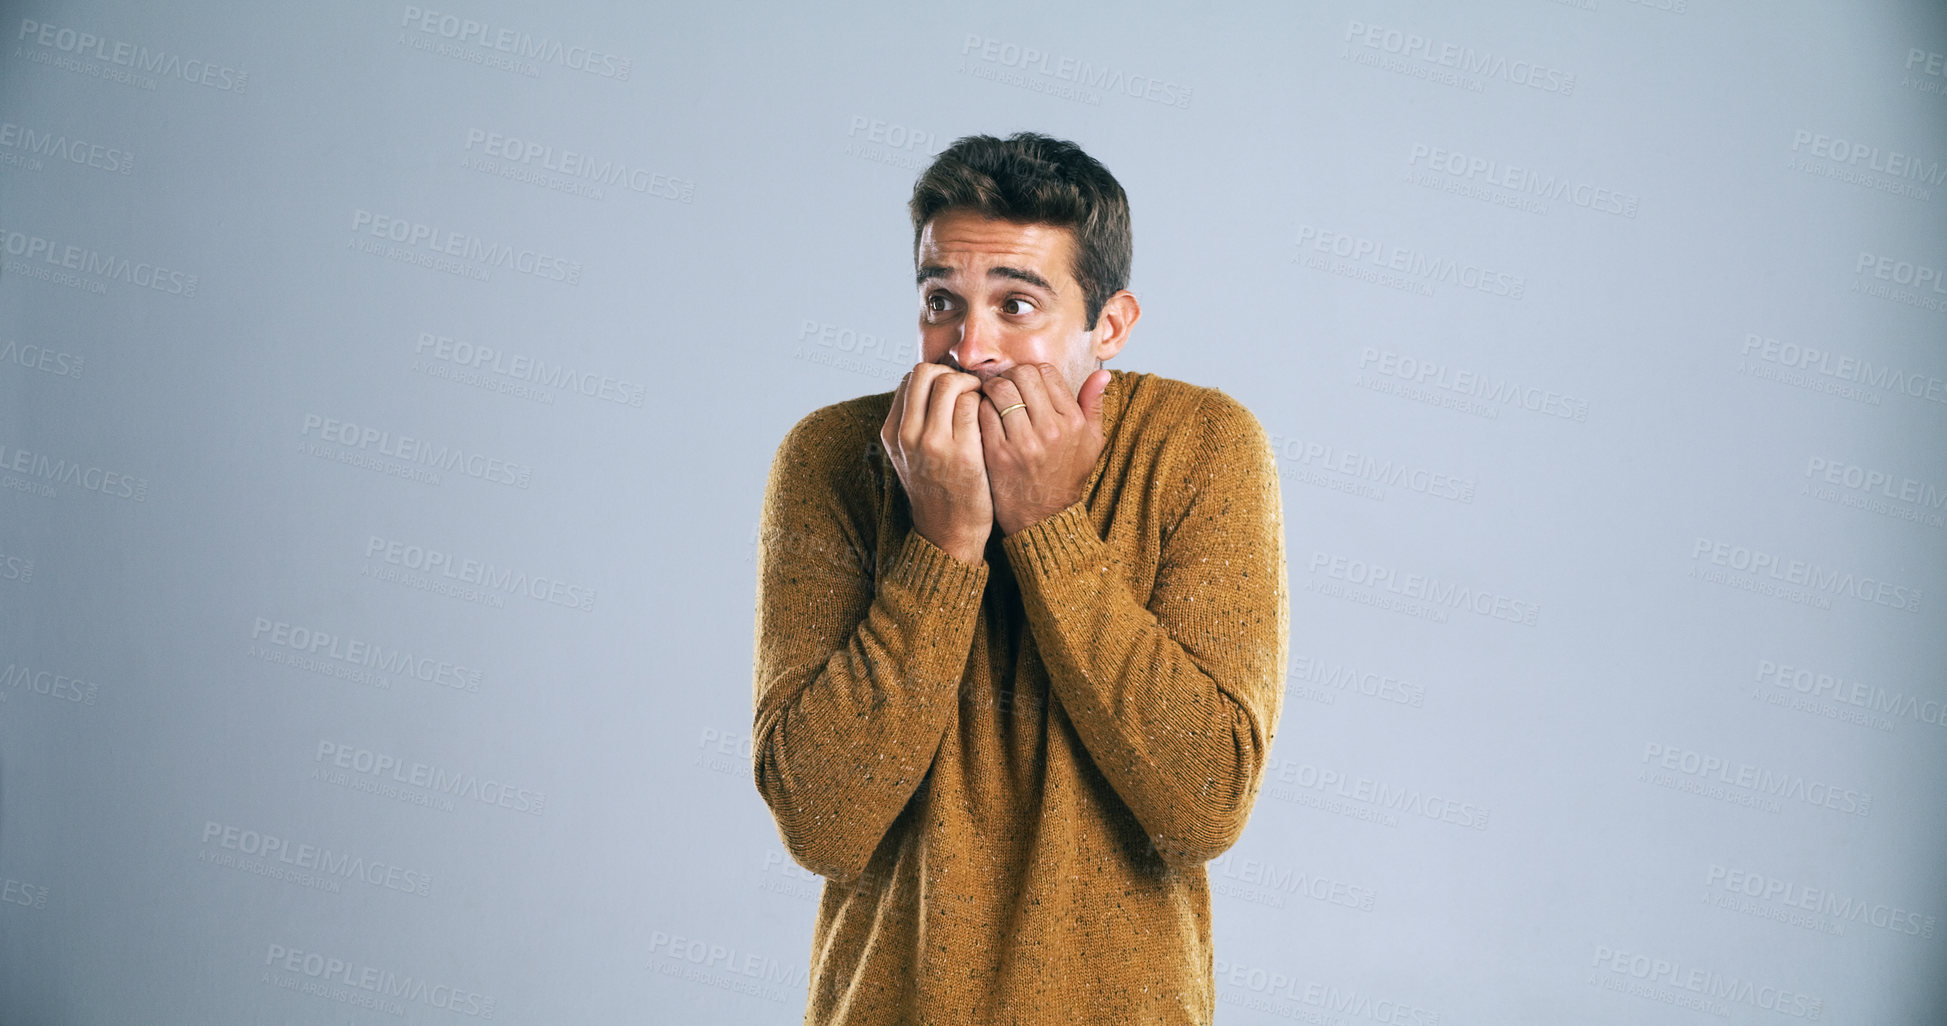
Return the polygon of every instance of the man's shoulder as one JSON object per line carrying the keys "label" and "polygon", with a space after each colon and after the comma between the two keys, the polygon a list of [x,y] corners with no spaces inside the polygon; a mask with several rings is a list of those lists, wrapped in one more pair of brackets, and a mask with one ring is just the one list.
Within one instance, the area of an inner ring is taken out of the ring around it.
{"label": "man's shoulder", "polygon": [[1207,386],[1152,373],[1123,371],[1124,379],[1123,422],[1140,425],[1140,434],[1159,441],[1167,437],[1186,442],[1224,443],[1263,435],[1263,427],[1251,411],[1241,402],[1217,386]]}
{"label": "man's shoulder", "polygon": [[801,416],[786,432],[777,446],[773,466],[790,480],[804,482],[819,481],[849,490],[857,483],[859,472],[873,473],[884,455],[879,434],[893,394],[889,392],[856,397],[820,406]]}
{"label": "man's shoulder", "polygon": [[785,434],[785,444],[812,444],[825,445],[869,437],[875,440],[890,406],[893,392],[886,392],[856,397],[820,406],[801,416]]}

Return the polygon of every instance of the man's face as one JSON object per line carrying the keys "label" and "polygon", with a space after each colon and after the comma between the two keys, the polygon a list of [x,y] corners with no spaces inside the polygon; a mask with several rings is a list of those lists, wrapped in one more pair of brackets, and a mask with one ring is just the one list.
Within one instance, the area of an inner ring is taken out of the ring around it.
{"label": "man's face", "polygon": [[1086,326],[1083,292],[1071,274],[1076,243],[1070,228],[991,219],[969,211],[948,211],[932,219],[923,229],[918,250],[918,277],[920,352],[922,362],[944,363],[988,380],[1019,365],[1047,362],[1065,374],[1067,392],[1073,396],[1097,362],[1096,350],[1099,332]]}

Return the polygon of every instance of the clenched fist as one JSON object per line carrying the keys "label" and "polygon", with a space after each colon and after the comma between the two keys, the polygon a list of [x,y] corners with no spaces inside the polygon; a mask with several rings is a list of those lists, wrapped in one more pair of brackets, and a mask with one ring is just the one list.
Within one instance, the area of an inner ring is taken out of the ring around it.
{"label": "clenched fist", "polygon": [[916,532],[963,563],[980,564],[995,516],[986,469],[978,410],[983,400],[980,377],[939,364],[917,364],[897,386],[880,438],[909,499]]}
{"label": "clenched fist", "polygon": [[[1004,536],[1012,535],[1080,501],[1087,481],[1106,443],[1102,425],[1102,398],[1112,374],[1104,368],[1091,371],[1077,390],[1071,388],[1058,368],[1048,363],[1020,364],[986,382],[979,416],[980,434],[997,523]],[[1002,416],[999,412],[1017,403],[1026,404]]]}

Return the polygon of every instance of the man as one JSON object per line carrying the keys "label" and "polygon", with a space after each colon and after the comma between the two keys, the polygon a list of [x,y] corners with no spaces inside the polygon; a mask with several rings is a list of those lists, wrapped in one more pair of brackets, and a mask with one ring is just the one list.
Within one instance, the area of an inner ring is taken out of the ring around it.
{"label": "man", "polygon": [[808,1024],[979,1023],[1210,1024],[1215,1013],[1207,861],[1234,844],[1254,803],[1279,716],[1287,655],[1288,595],[1278,476],[1268,436],[1247,409],[1217,389],[1101,367],[1124,346],[1141,310],[1127,286],[1131,252],[1127,198],[1113,176],[1072,143],[1021,133],[957,139],[918,180],[911,200],[922,359],[894,390],[826,406],[801,419],[782,441],[771,468],[760,525],[753,737],[754,778],[795,861],[824,876],[810,962]]}

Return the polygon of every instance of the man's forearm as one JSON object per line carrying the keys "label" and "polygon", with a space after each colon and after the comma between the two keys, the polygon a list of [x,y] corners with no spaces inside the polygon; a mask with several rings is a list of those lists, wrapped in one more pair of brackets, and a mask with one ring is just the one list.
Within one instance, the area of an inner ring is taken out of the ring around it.
{"label": "man's forearm", "polygon": [[1190,464],[1201,480],[1165,551],[1149,605],[1139,602],[1115,564],[1120,555],[1102,540],[1083,502],[1003,539],[1003,547],[1018,582],[1029,623],[1056,696],[1099,768],[1166,858],[1183,864],[1205,862],[1233,844],[1245,825],[1281,709],[1289,615],[1281,509],[1274,460],[1255,421],[1227,400],[1212,413],[1219,421]]}
{"label": "man's forearm", "polygon": [[857,877],[925,775],[954,716],[988,568],[964,564],[912,531],[894,559],[854,596],[841,595],[838,581],[786,564],[769,565],[760,577],[753,760],[757,787],[774,814],[792,856],[809,868],[842,883]]}

